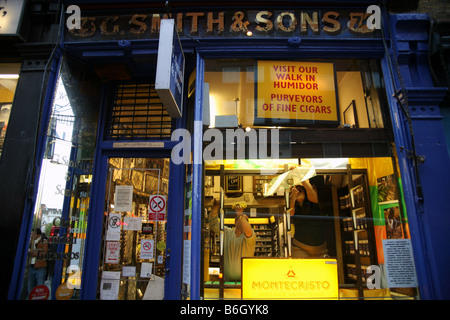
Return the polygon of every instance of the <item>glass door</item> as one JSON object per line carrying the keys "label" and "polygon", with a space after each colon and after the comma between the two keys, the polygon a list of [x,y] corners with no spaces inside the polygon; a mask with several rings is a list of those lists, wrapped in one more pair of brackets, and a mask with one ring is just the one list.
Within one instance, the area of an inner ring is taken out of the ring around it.
{"label": "glass door", "polygon": [[166,272],[167,211],[170,159],[166,158],[109,158],[106,188],[102,244],[98,282],[98,289],[97,298],[103,300],[159,300],[164,299],[164,284]]}

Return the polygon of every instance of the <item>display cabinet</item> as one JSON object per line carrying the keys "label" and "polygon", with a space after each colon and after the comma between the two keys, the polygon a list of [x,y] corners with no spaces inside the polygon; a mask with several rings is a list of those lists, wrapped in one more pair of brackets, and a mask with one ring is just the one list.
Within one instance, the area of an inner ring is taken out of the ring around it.
{"label": "display cabinet", "polygon": [[367,177],[367,172],[360,170],[353,170],[349,167],[347,171],[348,185],[339,189],[338,193],[339,199],[339,208],[341,227],[342,250],[344,274],[344,281],[343,286],[358,289],[359,296],[363,298],[363,290],[366,286],[367,274],[367,268],[371,265],[377,264],[377,260],[372,212],[371,208]]}
{"label": "display cabinet", "polygon": [[[278,234],[277,230],[278,226],[274,218],[265,218],[249,218],[249,222],[253,228],[256,238],[255,257],[274,257],[278,256],[279,249],[278,242]],[[211,245],[212,250],[210,259],[210,263],[219,262],[218,249],[220,245],[218,236],[215,235],[211,237],[212,242]],[[224,221],[225,226],[232,228],[234,227],[234,219],[229,218]]]}

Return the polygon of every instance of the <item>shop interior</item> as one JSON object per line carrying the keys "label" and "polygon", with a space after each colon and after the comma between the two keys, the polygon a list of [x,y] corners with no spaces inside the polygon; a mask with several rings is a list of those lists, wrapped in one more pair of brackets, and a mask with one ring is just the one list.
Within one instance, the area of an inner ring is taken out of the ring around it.
{"label": "shop interior", "polygon": [[[249,217],[249,221],[256,236],[256,246],[254,254],[255,259],[282,259],[291,257],[291,241],[296,230],[288,230],[286,195],[290,191],[289,183],[284,183],[272,194],[266,194],[278,177],[291,170],[293,166],[313,168],[313,176],[308,180],[316,186],[322,216],[317,218],[323,220],[326,243],[328,251],[327,258],[336,260],[339,285],[339,299],[362,299],[372,297],[384,299],[401,296],[405,297],[414,295],[414,289],[406,290],[389,289],[385,287],[378,290],[369,290],[366,283],[368,275],[367,268],[371,265],[380,265],[384,263],[381,241],[386,238],[409,238],[407,219],[403,212],[401,189],[391,158],[364,158],[342,159],[292,159],[278,160],[277,164],[258,162],[258,169],[248,163],[236,161],[205,164],[204,199],[205,213],[203,227],[203,293],[205,299],[242,299],[241,282],[224,282],[220,242],[220,235],[209,229],[208,218],[215,199],[220,200],[222,195],[224,225],[233,228],[235,215],[233,207],[236,203],[245,203],[244,213]],[[395,230],[390,229],[390,207],[395,210],[397,225]]]}
{"label": "shop interior", "polygon": [[[244,210],[256,236],[256,244],[253,258],[257,260],[290,259],[296,232],[289,211],[289,193],[295,180],[285,181],[274,190],[274,185],[293,168],[309,169],[314,173],[307,178],[317,189],[320,216],[308,217],[322,223],[327,252],[323,259],[332,259],[337,266],[336,292],[334,298],[343,299],[354,299],[408,297],[416,295],[415,288],[393,288],[386,285],[386,280],[383,276],[378,290],[369,289],[367,283],[372,266],[384,267],[383,239],[410,239],[402,193],[400,176],[392,152],[386,149],[388,139],[379,142],[383,150],[378,156],[373,153],[376,148],[368,142],[367,134],[385,134],[389,127],[382,79],[377,62],[372,60],[340,59],[332,60],[332,71],[316,79],[320,88],[330,88],[336,93],[337,121],[316,121],[319,117],[306,121],[297,117],[284,118],[271,114],[261,121],[259,101],[265,98],[264,89],[274,93],[270,98],[273,103],[283,103],[283,97],[303,91],[277,91],[274,79],[280,79],[275,70],[283,61],[272,61],[268,63],[251,59],[206,60],[205,69],[205,104],[203,116],[205,128],[243,128],[248,132],[252,129],[280,129],[280,159],[257,160],[247,157],[243,160],[228,160],[206,161],[204,179],[203,257],[203,299],[241,299],[249,296],[243,293],[246,289],[244,263],[246,259],[242,259],[241,281],[228,282],[224,280],[224,264],[222,239],[225,226],[234,227],[235,205],[244,203]],[[209,216],[215,201],[220,201],[221,216],[224,221],[220,231],[213,231],[209,223]],[[333,156],[327,155],[325,143],[338,147],[339,152],[332,152]],[[325,97],[326,89],[320,92],[306,91],[305,95]],[[335,79],[326,86],[320,81],[330,78]],[[270,87],[259,85],[270,78]],[[264,299],[276,294],[272,292],[267,296],[257,296]],[[314,134],[319,134],[317,140],[310,140]],[[318,60],[309,65],[319,64],[324,61]],[[314,143],[318,143],[320,147],[315,149]],[[358,143],[344,143],[351,140]]]}

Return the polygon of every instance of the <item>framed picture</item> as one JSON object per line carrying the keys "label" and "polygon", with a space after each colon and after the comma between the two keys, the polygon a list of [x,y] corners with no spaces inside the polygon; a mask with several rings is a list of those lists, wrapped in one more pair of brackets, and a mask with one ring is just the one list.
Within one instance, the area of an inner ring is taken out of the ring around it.
{"label": "framed picture", "polygon": [[351,125],[349,126],[354,127],[358,128],[359,127],[358,122],[357,112],[356,109],[355,100],[352,100],[352,101],[349,105],[345,110],[343,114],[344,116],[344,124]]}
{"label": "framed picture", "polygon": [[404,238],[403,233],[403,224],[401,219],[399,205],[397,204],[393,204],[395,205],[381,206],[384,215],[386,230],[386,235],[387,239],[400,239]]}
{"label": "framed picture", "polygon": [[236,193],[243,192],[243,177],[241,176],[226,176],[225,183],[225,192],[228,193]]}

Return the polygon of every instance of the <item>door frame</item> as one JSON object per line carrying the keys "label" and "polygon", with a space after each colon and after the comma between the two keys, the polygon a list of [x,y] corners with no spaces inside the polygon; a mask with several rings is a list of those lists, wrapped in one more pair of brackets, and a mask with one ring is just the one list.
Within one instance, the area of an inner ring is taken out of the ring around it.
{"label": "door frame", "polygon": [[[87,230],[87,234],[83,267],[81,289],[81,300],[97,300],[98,271],[100,260],[103,226],[103,214],[108,171],[108,159],[113,157],[136,158],[170,158],[172,148],[159,149],[101,149],[96,157],[91,192],[91,202]],[[168,200],[167,231],[167,252],[170,252],[170,258],[166,260],[166,269],[165,284],[164,299],[169,300],[175,300],[180,299],[181,285],[182,237],[182,233],[184,201],[177,201],[177,195],[184,195],[184,179],[185,169],[183,164],[177,165],[170,161],[170,176]]]}

